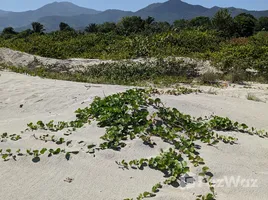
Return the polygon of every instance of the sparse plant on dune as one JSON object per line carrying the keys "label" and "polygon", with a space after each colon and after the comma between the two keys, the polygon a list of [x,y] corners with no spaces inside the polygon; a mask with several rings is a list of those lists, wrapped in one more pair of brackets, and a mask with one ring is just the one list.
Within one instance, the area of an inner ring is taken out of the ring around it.
{"label": "sparse plant on dune", "polygon": [[0,142],[3,142],[9,139],[13,141],[17,141],[21,139],[21,135],[13,134],[9,135],[6,133],[2,133],[4,134],[0,135]]}
{"label": "sparse plant on dune", "polygon": [[259,98],[255,95],[251,93],[248,93],[246,97],[247,99],[247,100],[259,102],[265,102]]}

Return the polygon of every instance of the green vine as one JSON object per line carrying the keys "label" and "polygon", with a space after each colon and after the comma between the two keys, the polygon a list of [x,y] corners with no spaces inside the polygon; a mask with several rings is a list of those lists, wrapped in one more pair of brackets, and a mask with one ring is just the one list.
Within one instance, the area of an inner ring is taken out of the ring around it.
{"label": "green vine", "polygon": [[[155,95],[166,94],[178,95],[191,93],[199,91],[189,89],[177,88],[176,90],[164,91],[153,89],[131,89],[124,92],[115,94],[102,98],[96,97],[89,107],[78,109],[75,113],[77,118],[73,121],[67,122],[62,121],[55,123],[53,120],[47,123],[39,121],[35,124],[31,122],[28,125],[28,130],[36,131],[40,129],[53,132],[57,132],[68,128],[68,136],[72,132],[94,121],[98,121],[98,126],[106,128],[106,133],[100,138],[104,141],[98,146],[94,144],[88,145],[86,153],[95,154],[96,150],[100,150],[111,149],[119,151],[126,146],[126,141],[138,138],[146,145],[153,147],[157,144],[153,141],[153,137],[158,137],[173,147],[167,151],[161,150],[160,154],[154,157],[148,158],[142,158],[129,161],[123,160],[117,163],[120,167],[137,170],[146,167],[162,172],[166,178],[163,183],[159,183],[152,187],[152,191],[142,193],[136,198],[137,200],[155,196],[163,184],[170,185],[179,181],[181,177],[190,171],[190,165],[200,168],[201,173],[199,174],[209,186],[210,191],[206,194],[196,196],[197,200],[207,200],[216,199],[215,189],[212,182],[212,174],[206,164],[197,147],[196,142],[200,142],[207,145],[212,146],[216,145],[220,142],[231,144],[235,144],[237,138],[217,133],[220,131],[231,131],[255,135],[262,137],[268,137],[267,132],[248,127],[246,124],[234,122],[227,118],[217,116],[213,116],[202,118],[194,118],[189,115],[185,115],[175,108],[165,107],[164,103],[160,99],[155,97]],[[29,149],[23,154],[19,150],[14,153],[10,149],[0,150],[0,154],[5,162],[11,159],[16,160],[16,156],[33,156],[33,159],[38,160],[43,155],[47,153],[48,157],[64,153],[67,160],[69,160],[71,154],[76,154],[80,152],[67,152],[63,149],[48,149],[44,148],[40,150],[33,150]],[[56,136],[47,134],[34,138],[47,142],[53,142],[59,145],[71,142],[62,138],[56,138]],[[0,135],[1,139],[11,138],[16,139],[21,139],[21,137],[16,135],[9,136],[7,133]]]}

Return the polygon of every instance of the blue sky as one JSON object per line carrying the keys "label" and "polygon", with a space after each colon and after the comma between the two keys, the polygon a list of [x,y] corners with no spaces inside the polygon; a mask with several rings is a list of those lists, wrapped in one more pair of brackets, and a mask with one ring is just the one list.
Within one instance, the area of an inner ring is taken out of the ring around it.
{"label": "blue sky", "polygon": [[[100,10],[110,9],[109,8],[135,11],[148,5],[152,3],[159,2],[164,2],[167,0],[67,0],[81,6],[95,9]],[[227,7],[234,6],[232,7],[244,8],[252,10],[268,10],[268,0],[182,0],[189,3],[194,4],[202,5],[206,7],[211,7],[216,6]],[[36,9],[48,3],[54,2],[55,0],[1,0],[0,10],[21,11]],[[65,0],[56,0],[58,1],[67,1]]]}

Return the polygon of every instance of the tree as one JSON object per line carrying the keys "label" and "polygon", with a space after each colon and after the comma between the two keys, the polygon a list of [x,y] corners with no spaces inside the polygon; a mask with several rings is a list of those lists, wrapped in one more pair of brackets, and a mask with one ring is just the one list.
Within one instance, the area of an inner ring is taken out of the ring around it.
{"label": "tree", "polygon": [[33,22],[32,24],[32,28],[34,33],[40,33],[41,34],[45,31],[44,27],[45,26],[38,22]]}
{"label": "tree", "polygon": [[108,33],[116,30],[116,24],[112,22],[105,22],[105,23],[98,25],[98,31],[104,33]]}
{"label": "tree", "polygon": [[17,37],[20,38],[25,38],[32,34],[33,31],[31,29],[27,29],[25,30],[20,32]]}
{"label": "tree", "polygon": [[210,28],[211,26],[211,21],[209,17],[199,16],[201,17],[192,18],[194,19],[190,20],[189,25],[193,27],[202,27],[206,29]]}
{"label": "tree", "polygon": [[85,28],[85,32],[91,33],[95,33],[98,32],[98,28],[97,24],[93,23],[90,24]]}
{"label": "tree", "polygon": [[175,30],[181,30],[186,29],[189,25],[189,21],[184,19],[182,19],[174,21],[173,26]]}
{"label": "tree", "polygon": [[236,26],[238,35],[242,37],[248,37],[253,35],[256,27],[257,21],[257,20],[253,15],[245,13],[240,13],[242,14],[237,15],[234,19]]}
{"label": "tree", "polygon": [[154,22],[150,25],[146,26],[146,27],[143,33],[146,35],[152,35],[150,34],[160,33],[167,32],[171,30],[171,25],[167,22]]}
{"label": "tree", "polygon": [[127,35],[132,33],[136,33],[144,31],[145,27],[145,22],[141,17],[135,16],[128,16],[128,17],[121,18],[123,19],[117,24],[117,26],[119,33],[127,34]]}
{"label": "tree", "polygon": [[148,25],[151,25],[155,20],[153,17],[149,16],[145,19],[145,23]]}
{"label": "tree", "polygon": [[256,30],[258,31],[262,31],[263,30],[268,31],[268,17],[260,17],[257,23],[257,27]]}
{"label": "tree", "polygon": [[152,27],[152,32],[155,33],[168,32],[169,30],[170,32],[171,26],[168,22],[155,22],[151,25]]}
{"label": "tree", "polygon": [[153,30],[153,25],[156,23],[154,18],[149,16],[144,20],[144,29],[143,33],[147,35],[149,35],[155,32]]}
{"label": "tree", "polygon": [[67,23],[61,22],[59,25],[60,31],[69,31],[73,30]]}
{"label": "tree", "polygon": [[12,35],[13,34],[17,34],[14,29],[13,27],[6,27],[8,28],[4,28],[2,32],[2,34],[8,34]]}
{"label": "tree", "polygon": [[215,29],[220,32],[220,35],[227,38],[231,37],[234,33],[234,27],[235,29],[234,21],[231,15],[227,9],[220,9],[215,15],[212,20],[212,24]]}

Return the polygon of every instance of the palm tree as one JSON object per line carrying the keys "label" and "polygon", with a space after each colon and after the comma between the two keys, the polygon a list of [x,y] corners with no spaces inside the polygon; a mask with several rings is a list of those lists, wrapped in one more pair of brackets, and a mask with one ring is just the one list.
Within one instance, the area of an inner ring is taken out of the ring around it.
{"label": "palm tree", "polygon": [[147,19],[145,19],[146,24],[151,25],[155,20],[153,17],[149,16],[148,15]]}
{"label": "palm tree", "polygon": [[91,33],[95,33],[98,32],[98,26],[94,23],[89,24],[85,29],[85,32]]}
{"label": "palm tree", "polygon": [[32,24],[32,28],[34,33],[40,33],[40,34],[44,32],[45,31],[44,27],[45,26],[38,22],[33,22]]}
{"label": "palm tree", "polygon": [[72,29],[67,23],[61,22],[59,25],[60,31],[68,31],[72,30]]}

